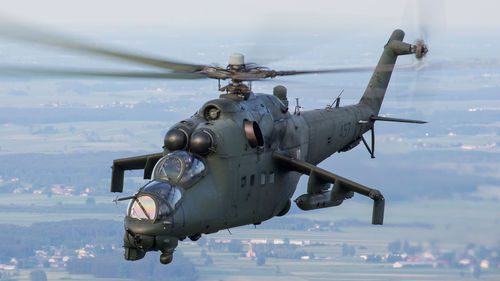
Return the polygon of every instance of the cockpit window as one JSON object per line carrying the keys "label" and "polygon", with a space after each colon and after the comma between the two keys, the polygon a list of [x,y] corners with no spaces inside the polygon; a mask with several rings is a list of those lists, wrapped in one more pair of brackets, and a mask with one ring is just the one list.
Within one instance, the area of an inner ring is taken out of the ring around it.
{"label": "cockpit window", "polygon": [[157,174],[159,178],[160,178],[173,181],[177,181],[179,180],[185,166],[183,162],[184,162],[182,158],[181,158],[177,156],[173,155],[164,159],[163,165],[159,166],[158,174]]}
{"label": "cockpit window", "polygon": [[140,219],[142,219],[155,220],[156,216],[156,204],[153,198],[149,196],[145,195],[142,195],[131,201],[131,205],[129,207],[129,216],[133,218]]}
{"label": "cockpit window", "polygon": [[179,185],[185,188],[188,188],[196,182],[200,178],[201,178],[205,169],[205,163],[197,157],[185,151],[176,151],[166,155],[158,161],[154,169],[153,178],[156,181],[168,182],[175,185]]}
{"label": "cockpit window", "polygon": [[168,184],[170,183],[154,181],[148,184],[142,191],[152,193],[157,195],[166,201],[167,201],[171,208],[175,209],[177,203],[178,203],[182,196],[180,189],[175,186]]}
{"label": "cockpit window", "polygon": [[174,186],[167,182],[151,181],[141,189],[138,196],[130,201],[128,208],[128,215],[132,218],[143,220],[149,220],[154,221],[157,219],[163,219],[170,215],[176,208],[182,197],[182,193],[181,188]]}

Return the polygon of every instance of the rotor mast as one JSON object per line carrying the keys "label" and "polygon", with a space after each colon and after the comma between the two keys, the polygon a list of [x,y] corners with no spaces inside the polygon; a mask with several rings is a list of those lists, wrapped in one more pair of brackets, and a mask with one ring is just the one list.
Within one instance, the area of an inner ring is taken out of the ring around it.
{"label": "rotor mast", "polygon": [[[219,91],[225,92],[228,94],[234,94],[241,97],[246,99],[251,92],[251,86],[243,83],[243,80],[236,79],[232,76],[230,84],[220,88],[220,78],[219,81]],[[244,72],[247,70],[246,66],[244,62],[244,55],[239,53],[232,53],[229,58],[229,63],[225,69],[233,73]]]}

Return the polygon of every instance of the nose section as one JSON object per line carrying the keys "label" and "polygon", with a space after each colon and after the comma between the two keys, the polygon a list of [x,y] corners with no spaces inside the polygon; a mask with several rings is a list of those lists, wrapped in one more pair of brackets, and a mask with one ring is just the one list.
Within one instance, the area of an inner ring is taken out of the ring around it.
{"label": "nose section", "polygon": [[162,251],[165,255],[162,260],[170,263],[172,254],[178,243],[178,238],[172,235],[173,221],[172,211],[168,204],[158,195],[151,193],[139,193],[131,202],[124,220],[124,226],[125,230],[124,237],[125,260],[135,260],[142,259],[148,251]]}
{"label": "nose section", "polygon": [[171,235],[168,227],[166,227],[164,223],[160,222],[155,223],[150,221],[135,219],[127,216],[124,223],[125,227],[124,240],[124,245],[125,251],[124,255],[126,260],[135,260],[142,259],[148,251],[162,251],[162,256],[160,260],[163,263],[169,263],[172,259],[173,253],[178,244],[178,238]]}
{"label": "nose section", "polygon": [[137,260],[143,258],[148,251],[161,251],[164,253],[172,254],[174,250],[178,244],[178,238],[167,234],[150,233],[146,234],[142,233],[134,233],[134,227],[125,227],[124,241],[125,255],[125,260]]}

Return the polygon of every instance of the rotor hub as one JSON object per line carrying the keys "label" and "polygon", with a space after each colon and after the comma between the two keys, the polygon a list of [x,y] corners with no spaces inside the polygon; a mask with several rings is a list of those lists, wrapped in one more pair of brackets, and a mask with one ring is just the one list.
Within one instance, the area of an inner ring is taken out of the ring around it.
{"label": "rotor hub", "polygon": [[424,41],[420,39],[416,43],[416,45],[413,45],[412,48],[413,49],[412,51],[414,52],[417,59],[421,59],[427,54],[428,50],[427,46],[424,42]]}
{"label": "rotor hub", "polygon": [[234,53],[230,55],[229,59],[228,68],[233,69],[241,69],[245,67],[244,60],[244,55],[239,53]]}

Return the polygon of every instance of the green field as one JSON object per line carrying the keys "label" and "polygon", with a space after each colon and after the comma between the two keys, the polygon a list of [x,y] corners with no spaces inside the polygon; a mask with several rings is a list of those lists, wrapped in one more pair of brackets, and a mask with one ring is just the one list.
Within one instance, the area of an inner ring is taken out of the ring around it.
{"label": "green field", "polygon": [[[451,200],[431,200],[386,202],[385,226],[374,226],[370,224],[371,218],[371,202],[363,197],[345,201],[340,207],[315,210],[286,216],[286,218],[304,218],[323,221],[334,221],[355,220],[361,223],[353,226],[342,227],[342,232],[329,233],[326,237],[331,236],[338,237],[344,241],[354,240],[389,241],[400,238],[424,243],[432,240],[439,243],[461,245],[477,240],[489,244],[500,242],[500,213],[497,200],[466,200],[458,198]],[[0,206],[19,206],[16,211],[8,212],[0,212],[0,223],[10,223],[24,225],[28,225],[34,222],[49,221],[57,221],[86,218],[122,220],[127,205],[124,201],[117,204],[111,202],[115,196],[95,196],[96,203],[108,206],[106,213],[93,210],[91,206],[87,209],[60,213],[61,206],[84,206],[87,198],[83,196],[74,196],[54,195],[49,198],[45,195],[23,194],[3,194]],[[252,230],[245,227],[230,230],[234,236],[228,236],[226,230],[212,235],[210,237],[245,239],[250,238],[266,238],[266,229],[260,229]],[[307,240],[311,237],[318,239],[324,236],[322,232],[313,232],[303,233],[290,232],[286,234],[290,238],[297,236]],[[43,213],[29,211],[34,206],[46,207]],[[271,224],[281,218],[274,218],[264,224]],[[432,228],[421,227],[422,224],[431,226]],[[316,238],[317,233],[321,235]]]}
{"label": "green field", "polygon": [[[107,121],[105,122],[78,122],[46,124],[37,125],[29,127],[24,125],[6,124],[1,125],[2,133],[0,136],[1,150],[1,154],[24,153],[38,153],[42,151],[45,153],[65,153],[105,151],[140,151],[149,150],[156,151],[161,150],[161,141],[164,133],[172,124],[171,122],[143,121]],[[38,134],[30,133],[30,130],[40,130],[44,128],[50,128],[54,131],[49,134]]]}
{"label": "green field", "polygon": [[[306,262],[301,261],[291,262],[281,260],[277,261],[270,259],[267,264],[261,267],[256,267],[255,263],[242,259],[234,259],[224,263],[225,257],[215,261],[216,265],[209,267],[199,266],[198,269],[200,277],[198,280],[235,280],[242,281],[259,279],[263,281],[272,280],[290,280],[294,281],[315,280],[372,280],[376,281],[391,280],[457,280],[478,280],[467,274],[463,278],[459,278],[460,270],[438,269],[394,269],[379,265],[360,265],[359,262],[346,262],[334,261],[321,263],[316,261]],[[90,275],[79,275],[69,274],[64,271],[53,269],[47,269],[46,272],[48,280],[102,281],[131,281],[134,279],[106,278],[96,278]],[[480,280],[498,280],[500,273],[499,269],[484,272]],[[21,270],[20,275],[14,280],[23,281],[29,281],[29,270]],[[227,269],[219,269],[223,266],[227,266]],[[276,271],[279,266],[279,272]]]}
{"label": "green field", "polygon": [[[0,208],[4,207],[17,207],[13,212],[12,210],[0,212],[0,224],[8,224],[29,225],[36,222],[53,221],[60,221],[76,219],[99,219],[104,220],[109,219],[122,221],[125,212],[126,204],[122,203],[117,204],[110,202],[115,198],[112,196],[93,196],[97,204],[105,204],[109,205],[108,211],[100,211],[102,208],[95,210],[90,206],[83,208],[88,197],[82,196],[76,196],[54,195],[49,198],[45,195],[23,194],[3,194]],[[35,208],[44,210],[38,212],[31,210]],[[71,209],[72,206],[81,207],[75,210]]]}
{"label": "green field", "polygon": [[[47,280],[51,281],[54,280],[63,280],[86,281],[132,281],[132,279],[106,278],[96,278],[91,275],[82,275],[70,274],[65,271],[61,270],[53,269],[46,269],[45,271],[47,276]],[[31,270],[21,270],[19,276],[17,276],[15,280],[22,281],[30,281],[29,275]]]}
{"label": "green field", "polygon": [[[88,198],[87,196],[76,196],[56,195],[52,195],[50,198],[46,195],[41,195],[28,193],[18,194],[5,193],[1,195],[2,200],[0,202],[0,206],[12,205],[29,207],[30,206],[53,206],[58,204],[77,205],[85,205],[85,203]],[[97,196],[92,196],[97,204],[100,203],[111,203],[115,197],[112,194],[104,196],[101,195]]]}
{"label": "green field", "polygon": [[[385,226],[370,226],[371,207],[367,200],[357,199],[343,204],[341,208],[332,208],[286,216],[315,220],[339,222],[349,220],[355,220],[361,222],[351,226],[342,226],[339,231],[297,231],[272,229],[272,223],[282,218],[276,218],[264,223],[262,227],[242,227],[205,236],[208,238],[245,240],[256,239],[287,239],[308,240],[314,245],[304,246],[300,249],[315,253],[315,259],[303,260],[267,258],[265,266],[257,266],[255,261],[234,253],[215,251],[208,251],[214,262],[211,266],[204,266],[205,258],[201,257],[202,248],[192,241],[181,242],[179,248],[195,265],[201,280],[293,280],[456,280],[462,271],[465,277],[460,280],[474,280],[467,267],[462,270],[447,268],[392,268],[392,263],[366,263],[358,256],[371,254],[384,255],[387,251],[387,244],[395,240],[408,240],[412,245],[420,244],[427,248],[431,242],[437,244],[441,249],[452,250],[463,249],[465,245],[472,242],[485,245],[494,245],[500,241],[500,214],[497,201],[489,200],[466,201],[461,199],[387,202]],[[86,218],[122,220],[126,204],[118,204],[112,213],[95,213],[90,206],[87,212],[61,213],[56,210],[61,203],[65,206],[84,206],[86,197],[53,195],[50,199],[43,195],[9,195],[4,195],[4,199],[0,206],[22,206],[25,211],[0,213],[0,223],[12,223],[26,225],[36,222]],[[47,269],[49,280],[127,280],[125,279],[101,279],[83,275],[71,275],[62,271]],[[500,280],[500,269],[483,269],[481,280]],[[352,257],[342,257],[342,243],[356,247],[356,255]],[[53,211],[38,213],[29,212],[31,206],[44,206]],[[97,196],[96,203],[110,203],[112,196]],[[19,280],[27,280],[27,271],[22,271]],[[158,252],[147,254],[157,256]],[[244,251],[248,251],[248,246],[244,246]]]}
{"label": "green field", "polygon": [[[237,258],[233,256],[212,254],[214,264],[210,266],[197,265],[200,280],[236,280],[240,281],[253,280],[291,280],[295,281],[314,280],[372,280],[376,281],[393,280],[464,280],[477,280],[466,270],[439,268],[422,268],[418,269],[412,268],[394,269],[388,264],[367,264],[357,260],[335,260],[321,261],[317,260],[307,261],[298,260],[268,259],[265,266],[256,266],[254,261],[244,258]],[[96,278],[90,275],[79,275],[69,274],[64,271],[52,269],[46,269],[48,280],[109,281],[129,281],[133,279],[103,278]],[[483,270],[481,280],[500,280],[500,268],[491,270]],[[29,281],[29,270],[22,270],[16,280],[23,281]],[[464,272],[464,278],[460,277],[460,272]],[[192,261],[198,262],[193,256]]]}

